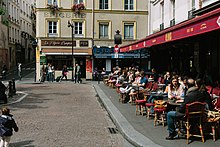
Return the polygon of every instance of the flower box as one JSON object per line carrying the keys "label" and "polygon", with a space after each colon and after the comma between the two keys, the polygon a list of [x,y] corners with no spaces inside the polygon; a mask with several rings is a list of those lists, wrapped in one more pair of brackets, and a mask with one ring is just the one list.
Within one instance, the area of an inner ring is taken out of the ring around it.
{"label": "flower box", "polygon": [[72,7],[72,10],[76,13],[80,13],[81,10],[85,10],[86,9],[84,4],[82,3],[78,4],[74,4]]}

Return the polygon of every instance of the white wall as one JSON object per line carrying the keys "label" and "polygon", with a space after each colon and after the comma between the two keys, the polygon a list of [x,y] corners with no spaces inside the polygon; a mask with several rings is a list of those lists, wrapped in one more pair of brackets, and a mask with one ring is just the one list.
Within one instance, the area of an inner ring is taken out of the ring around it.
{"label": "white wall", "polygon": [[[150,33],[159,31],[160,27],[160,24],[164,23],[164,29],[170,27],[170,20],[172,20],[172,11],[171,0],[155,0],[149,7],[149,15],[152,15],[150,16],[149,17],[149,25],[152,25],[149,27],[150,29],[149,31]],[[194,0],[175,0],[175,25],[180,23],[186,20],[188,20],[188,11],[192,10],[192,1]],[[202,7],[203,7],[220,0],[203,0]],[[161,2],[164,1],[164,22],[162,22],[162,21]],[[195,9],[198,10],[199,8],[199,1],[201,0],[195,0]]]}

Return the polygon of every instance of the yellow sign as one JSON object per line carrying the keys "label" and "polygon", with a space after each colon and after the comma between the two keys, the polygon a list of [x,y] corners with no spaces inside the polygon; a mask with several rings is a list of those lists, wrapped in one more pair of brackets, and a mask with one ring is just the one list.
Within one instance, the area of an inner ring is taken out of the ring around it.
{"label": "yellow sign", "polygon": [[169,41],[172,40],[172,32],[169,32],[165,34],[165,41]]}
{"label": "yellow sign", "polygon": [[38,47],[36,47],[36,63],[39,63],[40,61],[40,49],[39,51]]}

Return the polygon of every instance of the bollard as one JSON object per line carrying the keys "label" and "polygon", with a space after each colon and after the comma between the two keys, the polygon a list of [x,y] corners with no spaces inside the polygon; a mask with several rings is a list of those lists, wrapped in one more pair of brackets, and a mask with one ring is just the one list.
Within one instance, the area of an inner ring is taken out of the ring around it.
{"label": "bollard", "polygon": [[16,88],[15,83],[15,79],[14,78],[12,79],[13,91],[12,89],[13,95],[16,95]]}
{"label": "bollard", "polygon": [[12,81],[10,79],[9,84],[9,90],[8,95],[9,97],[13,97],[13,92]]}

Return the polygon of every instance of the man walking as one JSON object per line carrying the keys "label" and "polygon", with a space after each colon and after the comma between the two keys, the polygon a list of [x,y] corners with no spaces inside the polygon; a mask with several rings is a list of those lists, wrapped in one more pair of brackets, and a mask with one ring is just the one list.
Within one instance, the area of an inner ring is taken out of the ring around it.
{"label": "man walking", "polygon": [[76,82],[81,83],[81,77],[80,79],[81,72],[80,67],[76,62],[75,69],[75,84]]}
{"label": "man walking", "polygon": [[20,81],[22,77],[22,75],[21,77],[22,65],[21,63],[18,63],[18,76]]}

